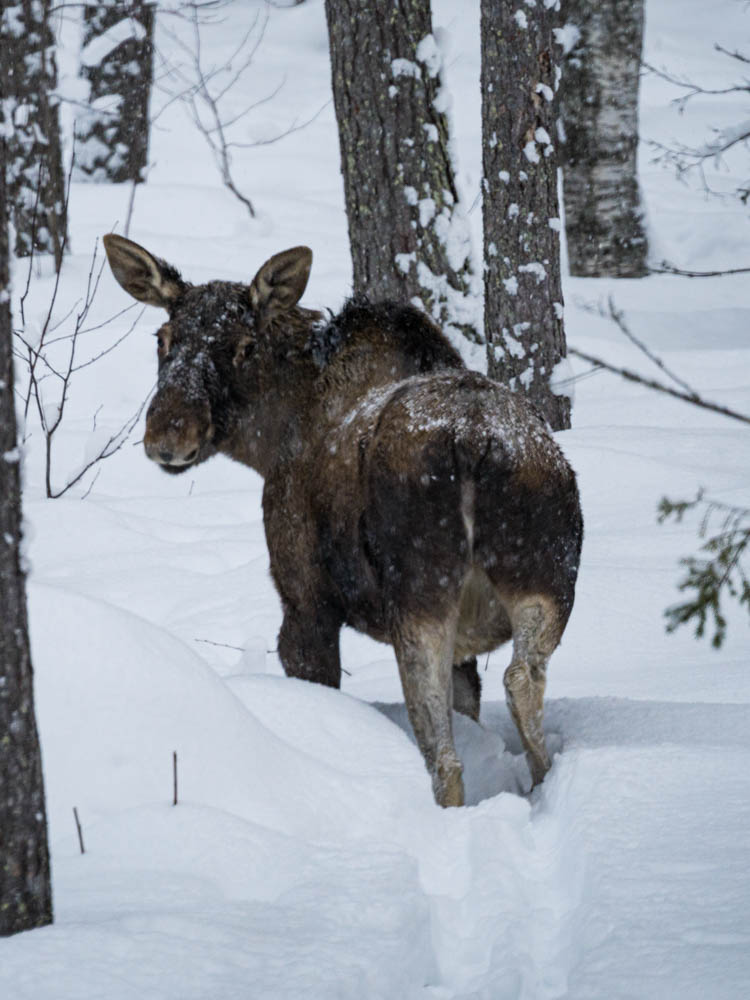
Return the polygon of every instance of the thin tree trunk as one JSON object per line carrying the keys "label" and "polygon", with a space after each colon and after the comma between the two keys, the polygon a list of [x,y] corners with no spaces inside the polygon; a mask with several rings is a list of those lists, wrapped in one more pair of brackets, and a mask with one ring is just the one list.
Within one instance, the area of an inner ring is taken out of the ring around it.
{"label": "thin tree trunk", "polygon": [[149,124],[149,106],[153,69],[154,4],[139,0],[107,0],[100,4],[84,6],[84,29],[81,73],[90,83],[89,111],[77,121],[77,150],[76,179],[109,182],[142,181],[148,160]]}
{"label": "thin tree trunk", "polygon": [[555,430],[570,427],[570,398],[552,392],[553,370],[566,353],[560,273],[560,223],[558,208],[557,159],[554,122],[555,94],[559,73],[553,58],[551,0],[518,6],[495,0],[481,0],[483,163],[483,208],[485,275],[485,334],[488,350],[488,372],[517,391],[525,393]]}
{"label": "thin tree trunk", "polygon": [[637,177],[638,101],[644,22],[644,0],[566,0],[566,46],[575,41],[563,71],[562,104],[566,141],[564,149],[564,197],[570,274],[581,276],[638,277],[646,275],[648,246],[643,221]]}
{"label": "thin tree trunk", "polygon": [[53,95],[58,82],[54,53],[54,38],[49,24],[50,0],[20,0],[20,2],[3,4],[0,22],[0,86],[6,97],[14,102],[13,122],[9,123],[8,152],[8,195],[11,203],[16,237],[15,253],[23,258],[37,252],[54,254],[57,269],[61,264],[66,232],[65,193],[57,99]]}
{"label": "thin tree trunk", "polygon": [[476,341],[481,341],[472,294],[469,229],[459,203],[449,148],[448,96],[440,78],[441,56],[432,33],[429,0],[326,0],[335,108],[337,118],[356,295],[419,302],[437,322]]}
{"label": "thin tree trunk", "polygon": [[13,384],[13,365],[8,263],[9,253],[6,191],[7,145],[4,126],[9,105],[0,100],[0,651],[0,935],[8,935],[52,922],[52,909],[42,765],[33,704],[33,677],[29,646],[24,574],[20,557],[21,535],[21,498]]}

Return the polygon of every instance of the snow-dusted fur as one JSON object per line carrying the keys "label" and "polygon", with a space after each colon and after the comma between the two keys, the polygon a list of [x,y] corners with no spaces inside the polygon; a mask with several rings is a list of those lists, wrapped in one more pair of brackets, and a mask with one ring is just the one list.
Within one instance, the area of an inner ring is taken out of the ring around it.
{"label": "snow-dusted fur", "polygon": [[443,805],[463,805],[462,768],[453,743],[451,707],[479,718],[479,681],[474,658],[513,638],[513,657],[504,677],[509,706],[523,743],[534,783],[539,783],[550,766],[542,726],[546,663],[560,640],[571,611],[581,549],[582,523],[575,476],[541,419],[521,398],[480,373],[469,371],[433,323],[412,307],[352,303],[330,322],[296,306],[307,284],[313,254],[304,246],[275,255],[262,266],[250,285],[216,281],[193,287],[176,270],[131,241],[110,234],[104,241],[115,277],[134,298],[167,309],[170,320],[158,331],[159,385],[148,412],[144,442],[148,456],[170,472],[182,472],[219,452],[255,468],[265,479],[263,510],[272,574],[285,610],[278,650],[287,675],[340,686],[339,632],[344,623],[394,647],[411,724],[432,779],[436,800]]}

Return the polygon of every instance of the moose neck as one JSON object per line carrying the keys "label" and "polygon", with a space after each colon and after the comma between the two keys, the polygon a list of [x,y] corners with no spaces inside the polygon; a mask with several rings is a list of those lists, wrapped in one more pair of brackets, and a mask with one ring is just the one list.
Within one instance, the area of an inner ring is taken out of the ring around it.
{"label": "moose neck", "polygon": [[251,362],[248,375],[249,387],[246,400],[233,406],[228,433],[219,450],[231,458],[254,469],[265,478],[275,466],[294,457],[309,438],[316,406],[315,385],[320,373],[311,356],[308,345],[310,327],[320,314],[297,308],[292,311],[291,322],[270,330]]}
{"label": "moose neck", "polygon": [[280,464],[291,461],[338,426],[371,391],[427,371],[462,369],[464,362],[431,321],[415,310],[387,303],[373,306],[351,303],[328,324],[322,324],[320,314],[296,307],[287,314],[283,324],[271,330],[254,358],[246,404],[235,410],[229,434],[220,450],[236,460],[249,465],[265,477]]}

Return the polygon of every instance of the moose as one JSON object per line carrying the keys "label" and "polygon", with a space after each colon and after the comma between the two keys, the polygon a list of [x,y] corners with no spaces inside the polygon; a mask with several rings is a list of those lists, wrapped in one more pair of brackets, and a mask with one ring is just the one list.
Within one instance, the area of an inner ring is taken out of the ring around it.
{"label": "moose", "polygon": [[433,321],[413,306],[352,299],[331,319],[298,305],[308,281],[313,255],[308,247],[297,247],[275,255],[263,264],[249,285],[223,280],[193,286],[173,267],[128,239],[110,233],[103,239],[114,278],[135,299],[165,309],[169,318],[158,330],[158,383],[146,416],[145,451],[166,473],[182,473],[219,452],[255,469],[264,477],[263,514],[272,576],[284,610],[277,650],[287,675],[336,687],[340,686],[339,632],[346,624],[394,647],[410,722],[440,806],[458,806],[464,803],[462,768],[452,737],[452,708],[478,720],[481,686],[475,658],[512,639],[512,659],[504,675],[508,705],[522,741],[534,785],[540,783],[550,766],[543,729],[543,699],[548,659],[559,643],[572,608],[582,540],[582,519],[575,475],[540,416],[522,396],[464,365],[460,356]]}

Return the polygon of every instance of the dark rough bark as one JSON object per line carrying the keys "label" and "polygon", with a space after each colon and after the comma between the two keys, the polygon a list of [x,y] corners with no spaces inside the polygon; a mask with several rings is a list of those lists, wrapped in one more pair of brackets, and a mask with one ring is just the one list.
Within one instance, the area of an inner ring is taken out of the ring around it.
{"label": "dark rough bark", "polygon": [[42,765],[33,705],[33,677],[29,646],[24,574],[20,559],[21,529],[21,500],[13,385],[11,316],[10,312],[8,262],[9,257],[5,171],[7,163],[7,145],[3,135],[3,110],[0,102],[0,649],[0,935],[8,935],[52,922],[52,909]]}
{"label": "dark rough bark", "polygon": [[338,125],[354,278],[354,294],[420,303],[442,327],[458,329],[471,340],[480,341],[471,286],[469,229],[460,208],[449,150],[448,97],[440,78],[441,56],[432,34],[429,0],[326,0],[334,98]]}
{"label": "dark rough bark", "polygon": [[78,179],[108,182],[141,181],[147,164],[149,133],[149,104],[153,70],[154,5],[140,0],[107,0],[102,3],[84,6],[82,74],[90,84],[89,110],[77,122],[77,152],[76,175]]}
{"label": "dark rough bark", "polygon": [[28,257],[34,252],[53,253],[58,269],[62,260],[66,228],[65,182],[62,165],[58,102],[52,95],[57,83],[57,73],[54,55],[54,39],[49,24],[50,0],[22,0],[17,3],[2,2],[0,25],[0,86],[4,95],[14,103],[13,121],[9,128],[7,178],[9,200],[13,207],[13,222],[16,232],[15,254]]}
{"label": "dark rough bark", "polygon": [[527,395],[555,430],[570,427],[570,398],[554,393],[549,384],[555,367],[566,353],[560,274],[560,221],[558,217],[557,162],[554,121],[554,98],[559,72],[553,58],[551,0],[518,6],[494,0],[481,0],[483,163],[483,207],[485,274],[485,334],[488,350],[488,373]]}
{"label": "dark rough bark", "polygon": [[581,35],[566,60],[561,91],[566,141],[564,149],[564,198],[570,273],[581,276],[638,277],[646,275],[647,241],[644,229],[637,177],[638,109],[639,80],[644,26],[644,1],[636,0],[567,0],[564,10],[566,20],[577,28]]}

